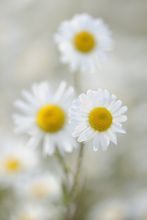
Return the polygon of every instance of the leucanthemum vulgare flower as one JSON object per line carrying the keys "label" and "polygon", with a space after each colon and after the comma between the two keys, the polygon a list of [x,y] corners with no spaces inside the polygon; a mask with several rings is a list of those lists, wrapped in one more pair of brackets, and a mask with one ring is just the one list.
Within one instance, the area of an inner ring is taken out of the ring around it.
{"label": "leucanthemum vulgare flower", "polygon": [[86,142],[91,140],[93,145],[94,150],[99,150],[97,149],[101,147],[105,151],[111,142],[117,145],[117,140],[116,133],[126,133],[122,127],[122,122],[126,122],[127,118],[124,114],[127,110],[127,106],[122,106],[122,102],[116,98],[116,96],[112,94],[107,90],[99,89],[95,91],[90,90],[85,93],[81,94],[78,99],[74,100],[70,110],[70,117],[71,123],[73,127],[73,137],[77,138],[78,142]]}
{"label": "leucanthemum vulgare flower", "polygon": [[41,201],[46,199],[52,201],[52,200],[56,200],[60,195],[60,190],[59,181],[56,177],[49,173],[40,173],[29,176],[31,175],[26,176],[26,178],[23,182],[21,181],[16,185],[17,189],[17,192],[24,198],[35,201]]}
{"label": "leucanthemum vulgare flower", "polygon": [[38,158],[34,151],[28,149],[20,143],[16,143],[12,141],[13,142],[9,142],[9,144],[3,144],[5,145],[1,146],[0,163],[0,180],[1,184],[9,185],[14,183],[14,185],[15,185],[19,178],[31,171],[36,167],[37,167],[38,162]]}
{"label": "leucanthemum vulgare flower", "polygon": [[82,15],[77,15],[73,17],[70,21],[64,21],[59,28],[57,33],[55,36],[55,40],[61,53],[61,60],[65,63],[69,63],[72,71],[79,70],[83,72],[91,73],[96,72],[100,64],[106,60],[108,51],[112,50],[112,44],[111,33],[107,26],[103,22],[101,19],[97,18],[96,19],[86,14],[80,14]]}
{"label": "leucanthemum vulgare flower", "polygon": [[67,152],[71,152],[75,146],[75,142],[71,135],[70,127],[68,123],[68,116],[67,112],[72,100],[74,95],[74,91],[72,87],[67,88],[66,83],[62,82],[56,92],[54,93],[51,89],[48,83],[44,82],[39,84],[33,84],[31,92],[23,91],[22,93],[24,100],[18,100],[15,104],[22,113],[14,116],[14,120],[16,125],[16,132],[27,134],[31,137],[27,145],[34,148],[41,144],[42,144],[43,150],[45,154],[51,154],[55,151],[56,147],[62,152],[66,151]]}
{"label": "leucanthemum vulgare flower", "polygon": [[92,210],[88,219],[93,219],[110,220],[121,220],[128,219],[128,206],[127,201],[125,202],[118,199],[112,199],[111,197],[111,200],[107,200],[97,204]]}
{"label": "leucanthemum vulgare flower", "polygon": [[11,220],[42,220],[40,219],[47,220],[51,220],[50,216],[49,209],[44,208],[37,205],[27,204],[23,204],[17,208],[19,209],[15,211],[14,210],[11,218]]}

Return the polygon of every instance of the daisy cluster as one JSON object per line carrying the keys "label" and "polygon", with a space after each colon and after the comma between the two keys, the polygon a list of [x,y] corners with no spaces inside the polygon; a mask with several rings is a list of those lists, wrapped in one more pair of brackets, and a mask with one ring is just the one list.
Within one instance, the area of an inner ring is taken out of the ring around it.
{"label": "daisy cluster", "polygon": [[[78,95],[76,85],[70,86],[63,80],[55,90],[48,81],[33,84],[30,90],[23,90],[20,98],[14,103],[17,109],[17,113],[13,115],[15,126],[15,132],[25,135],[27,139],[27,143],[23,144],[17,144],[12,141],[6,146],[2,147],[0,158],[0,179],[2,184],[9,187],[10,186],[14,188],[18,197],[23,199],[20,203],[17,211],[13,214],[12,219],[27,220],[53,219],[54,212],[52,207],[51,211],[44,209],[55,202],[56,206],[60,200],[60,180],[49,172],[42,168],[40,156],[40,151],[45,155],[53,155],[59,152],[63,157],[65,153],[69,153],[79,148],[81,142],[85,144],[89,142],[95,152],[99,149],[106,150],[111,142],[116,145],[117,143],[117,133],[125,134],[125,131],[122,124],[127,120],[126,112],[127,108],[116,96],[106,89],[97,88],[95,91],[91,89]],[[101,19],[96,19],[86,14],[81,14],[68,21],[62,23],[54,37],[54,39],[60,52],[62,61],[69,64],[73,72],[75,71],[91,73],[97,73],[100,67],[108,57],[108,53],[113,48],[113,44],[111,36],[111,32]],[[44,204],[43,208],[40,204]]]}
{"label": "daisy cluster", "polygon": [[[76,88],[69,86],[65,82],[61,82],[56,91],[54,91],[49,83],[44,82],[33,84],[30,92],[26,90],[22,91],[22,99],[16,101],[15,105],[21,112],[14,115],[14,120],[16,127],[16,132],[26,134],[30,137],[27,144],[29,148],[35,148],[40,145],[42,146],[43,153],[51,155],[58,149],[62,154],[65,152],[72,152],[74,148],[78,147],[77,142],[85,142],[92,141],[93,149],[97,151],[100,147],[105,151],[111,142],[117,145],[117,138],[116,133],[126,133],[122,127],[122,123],[126,121],[127,119],[126,113],[127,109],[117,97],[106,89],[89,90],[85,93],[80,94],[79,97],[75,96]],[[55,36],[55,41],[61,53],[62,60],[69,63],[72,69],[90,73],[98,71],[97,66],[107,57],[107,53],[112,47],[111,32],[101,19],[96,19],[87,14],[75,15],[74,18],[69,21],[64,21],[59,28]]]}
{"label": "daisy cluster", "polygon": [[75,100],[74,97],[74,89],[71,87],[67,87],[65,82],[62,82],[55,93],[52,92],[48,83],[42,83],[33,85],[32,90],[32,94],[24,90],[22,94],[25,100],[18,100],[15,104],[22,113],[14,115],[14,119],[16,126],[16,132],[27,134],[30,137],[27,145],[32,148],[39,146],[41,144],[43,152],[50,155],[54,153],[57,148],[61,153],[74,151],[72,150],[78,146],[77,142],[85,142],[92,141],[93,149],[97,151],[100,147],[105,151],[111,142],[117,145],[117,140],[116,133],[125,133],[125,131],[122,127],[122,123],[126,121],[127,117],[125,114],[127,110],[127,107],[122,105],[122,102],[114,95],[107,90],[97,89],[99,90],[89,90],[85,93],[80,94]]}
{"label": "daisy cluster", "polygon": [[40,156],[37,152],[32,149],[27,148],[21,141],[17,141],[12,138],[6,137],[10,140],[8,142],[1,145],[0,166],[0,193],[4,192],[8,194],[11,201],[14,200],[13,206],[15,206],[9,219],[16,220],[41,220],[39,219],[47,220],[51,220],[57,217],[55,210],[52,204],[56,203],[57,206],[61,198],[60,178],[55,175],[53,175],[51,170],[47,170],[43,165]]}

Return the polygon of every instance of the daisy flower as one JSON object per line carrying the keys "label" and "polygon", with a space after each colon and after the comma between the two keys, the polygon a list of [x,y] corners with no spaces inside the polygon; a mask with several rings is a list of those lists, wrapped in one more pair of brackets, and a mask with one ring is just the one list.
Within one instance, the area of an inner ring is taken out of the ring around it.
{"label": "daisy flower", "polygon": [[98,65],[105,61],[107,57],[107,52],[111,50],[112,48],[111,32],[101,19],[97,18],[96,19],[87,14],[81,14],[75,16],[69,21],[64,21],[59,28],[57,33],[55,35],[55,41],[61,53],[61,60],[65,63],[69,63],[72,70],[73,71],[79,70],[83,72],[88,72],[92,73],[97,71]]}
{"label": "daisy flower", "polygon": [[13,217],[12,215],[11,220],[41,220],[39,219],[47,220],[51,219],[48,214],[49,210],[46,209],[37,205],[36,207],[36,205],[28,204],[24,204],[20,206],[17,211],[13,212]]}
{"label": "daisy flower", "polygon": [[62,152],[66,151],[67,152],[71,152],[75,146],[75,142],[71,135],[70,128],[68,121],[68,116],[67,112],[72,100],[74,95],[74,91],[72,87],[67,88],[66,83],[62,82],[54,94],[48,83],[44,82],[37,84],[33,84],[31,92],[23,91],[22,93],[24,100],[18,100],[15,104],[22,113],[14,116],[14,120],[16,125],[16,132],[27,134],[31,137],[28,143],[28,146],[35,148],[42,142],[43,152],[51,155],[55,151],[56,147]]}
{"label": "daisy flower", "polygon": [[96,205],[92,211],[89,219],[93,219],[110,220],[121,220],[128,219],[128,205],[126,201],[122,201],[118,199],[112,199],[111,197],[111,200],[108,200],[108,199],[100,204],[100,203]]}
{"label": "daisy flower", "polygon": [[11,141],[10,143],[1,147],[0,162],[0,180],[2,184],[11,184],[16,183],[16,178],[17,180],[21,177],[33,169],[37,166],[38,159],[37,156],[34,151],[32,151],[28,149],[20,144],[13,144]]}
{"label": "daisy flower", "polygon": [[90,90],[85,93],[81,94],[78,99],[74,100],[70,110],[70,117],[71,123],[73,127],[73,137],[77,138],[78,142],[86,142],[90,140],[92,141],[94,150],[99,150],[97,149],[101,147],[105,151],[111,142],[117,145],[117,140],[116,133],[126,133],[122,127],[122,122],[126,122],[127,118],[124,114],[127,110],[127,106],[122,106],[122,102],[116,98],[116,96],[112,94],[107,90],[99,89],[95,91]]}
{"label": "daisy flower", "polygon": [[23,198],[26,197],[35,201],[39,201],[43,199],[48,199],[53,200],[57,198],[60,194],[60,191],[59,182],[54,176],[50,174],[45,173],[43,174],[38,174],[32,175],[26,178],[27,179],[22,182],[19,182],[17,186],[18,191],[22,196]]}

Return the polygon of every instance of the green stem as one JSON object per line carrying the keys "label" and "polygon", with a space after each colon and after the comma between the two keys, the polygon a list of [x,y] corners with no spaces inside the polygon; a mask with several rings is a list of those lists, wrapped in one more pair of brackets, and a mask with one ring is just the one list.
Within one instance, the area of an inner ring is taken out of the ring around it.
{"label": "green stem", "polygon": [[73,76],[73,85],[77,93],[80,93],[81,91],[80,78],[80,74],[77,72],[75,72]]}
{"label": "green stem", "polygon": [[70,201],[71,203],[70,194],[70,187],[69,189],[70,183],[70,177],[71,171],[70,169],[65,161],[64,157],[63,157],[58,148],[57,147],[55,154],[58,161],[61,166],[62,169],[65,176],[63,177],[66,179],[63,179],[62,184],[62,190],[63,202],[66,208],[65,219],[66,220],[70,220]]}
{"label": "green stem", "polygon": [[66,178],[69,179],[70,169],[66,163],[65,164],[65,159],[64,158],[58,149],[59,148],[57,148],[55,153],[56,157],[60,164],[63,169],[64,173]]}
{"label": "green stem", "polygon": [[[75,200],[79,190],[80,175],[81,171],[82,163],[84,151],[84,145],[85,144],[81,143],[77,160],[76,168],[74,177],[73,178],[73,183],[70,189],[70,184],[69,180],[70,174],[72,174],[69,168],[65,162],[64,158],[58,149],[58,147],[56,151],[56,156],[62,168],[65,175],[65,181],[63,181],[62,187],[64,203],[66,207],[65,220],[74,220],[75,213],[73,213],[72,206],[74,203],[75,207],[77,206],[77,205]],[[79,93],[81,92],[81,87],[80,85],[79,74],[77,73],[74,74],[73,82],[76,92]],[[74,212],[76,212],[76,208],[75,210]]]}
{"label": "green stem", "polygon": [[72,197],[75,198],[76,196],[76,194],[78,191],[79,184],[81,171],[82,166],[82,162],[84,153],[84,145],[85,144],[81,143],[79,152],[78,156],[76,169],[73,183],[71,193]]}

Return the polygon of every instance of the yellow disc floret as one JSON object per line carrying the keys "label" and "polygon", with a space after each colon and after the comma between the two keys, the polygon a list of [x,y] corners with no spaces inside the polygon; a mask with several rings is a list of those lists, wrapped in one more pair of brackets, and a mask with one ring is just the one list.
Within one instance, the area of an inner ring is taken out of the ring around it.
{"label": "yellow disc floret", "polygon": [[59,131],[64,126],[65,120],[65,113],[62,108],[56,105],[47,105],[43,107],[38,111],[36,119],[37,124],[43,131],[48,132],[54,133],[55,132]]}
{"label": "yellow disc floret", "polygon": [[17,172],[21,170],[21,164],[19,160],[14,158],[10,158],[6,160],[5,165],[5,169],[9,172],[14,173],[12,172]]}
{"label": "yellow disc floret", "polygon": [[79,51],[83,53],[88,53],[92,51],[95,47],[96,46],[96,42],[94,37],[92,33],[91,35],[91,33],[86,31],[82,31],[82,32],[77,33],[74,38],[74,42],[75,48]]}
{"label": "yellow disc floret", "polygon": [[112,116],[111,112],[104,107],[97,107],[93,109],[89,114],[89,123],[92,128],[97,131],[102,132],[107,131],[105,130],[109,129],[112,124]]}

